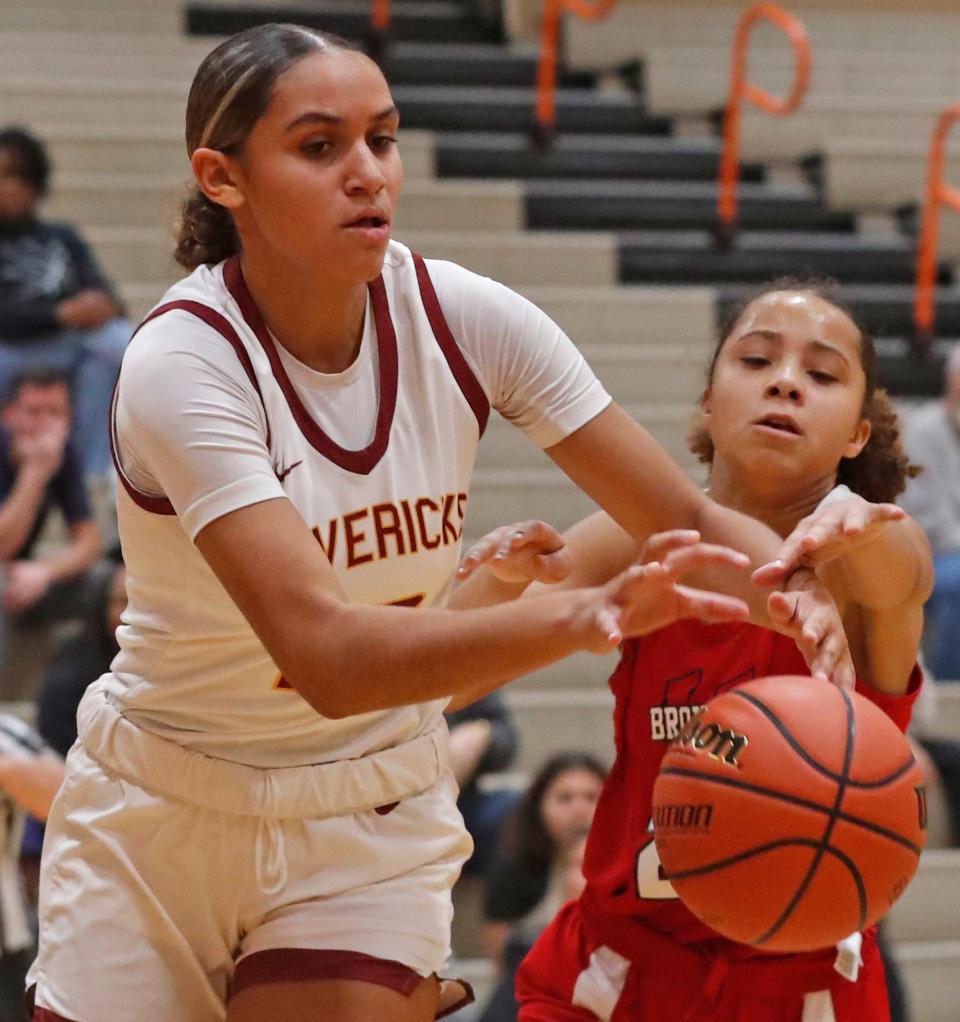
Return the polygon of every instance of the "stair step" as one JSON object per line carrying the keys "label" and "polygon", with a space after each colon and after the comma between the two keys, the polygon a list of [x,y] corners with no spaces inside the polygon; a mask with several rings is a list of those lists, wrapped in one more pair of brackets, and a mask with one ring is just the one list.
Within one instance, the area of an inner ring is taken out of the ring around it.
{"label": "stair step", "polygon": [[900,967],[908,991],[911,1015],[918,1022],[957,1022],[957,978],[960,973],[960,941],[926,941],[895,945],[892,950],[895,958]]}
{"label": "stair step", "polygon": [[[825,274],[843,283],[888,281],[903,283],[913,281],[915,274],[915,254],[913,244],[902,238],[872,239],[857,235],[796,232],[741,232],[728,248],[719,248],[708,231],[683,232],[634,232],[619,235],[620,279],[626,282],[764,281],[783,275]],[[948,283],[952,278],[949,268],[944,264],[939,272],[941,280]]]}
{"label": "stair step", "polygon": [[[525,132],[533,126],[535,118],[535,93],[534,89],[454,86],[425,86],[400,84],[391,89],[406,126],[451,131],[491,131]],[[592,134],[669,135],[672,129],[670,118],[649,116],[635,95],[626,92],[602,93],[586,90],[558,89],[556,93],[556,126],[558,132],[576,132]]]}
{"label": "stair step", "polygon": [[960,849],[938,849],[924,851],[917,872],[907,889],[891,910],[885,923],[886,932],[891,940],[899,942],[960,940]]}
{"label": "stair step", "polygon": [[[437,171],[442,176],[541,178],[590,178],[715,180],[718,171],[719,145],[711,139],[698,139],[575,134],[557,136],[550,148],[544,149],[534,145],[526,133],[443,132],[436,135]],[[743,181],[763,181],[765,173],[761,164],[747,164],[742,171]]]}
{"label": "stair step", "polygon": [[[844,291],[844,300],[852,309],[862,327],[875,335],[908,336],[913,335],[913,312],[914,288],[907,284],[850,284]],[[937,313],[936,324],[939,333],[945,336],[960,336],[960,286],[950,285],[937,289]],[[718,284],[720,309],[725,310],[749,297],[753,289],[748,286],[732,284]]]}
{"label": "stair step", "polygon": [[614,239],[610,234],[577,234],[565,235],[549,232],[472,231],[464,232],[411,230],[404,230],[398,237],[403,243],[430,258],[451,260],[482,275],[491,277],[511,287],[519,285],[581,285],[612,286],[616,283],[616,257]]}
{"label": "stair step", "polygon": [[[541,228],[594,229],[708,228],[716,222],[716,185],[704,182],[642,181],[533,181],[525,187],[528,226]],[[740,222],[743,228],[759,230],[834,231],[852,232],[856,227],[856,216],[852,213],[826,209],[809,188],[747,183],[739,188]]]}
{"label": "stair step", "polygon": [[[388,48],[384,63],[385,74],[391,84],[441,85],[445,84],[531,87],[535,86],[538,60],[538,47],[529,45],[463,44],[439,43],[397,42]],[[594,80],[594,75],[583,73],[569,73],[559,69],[558,84],[562,87],[590,87]]]}
{"label": "stair step", "polygon": [[[206,0],[187,4],[185,10],[187,32],[196,35],[230,35],[267,22],[283,21],[318,28],[355,40],[365,39],[370,29],[370,0],[273,0],[269,3],[243,2],[239,0]],[[391,6],[391,39],[459,43],[487,42],[487,34],[478,21],[468,16],[462,3],[416,0],[394,0]]]}

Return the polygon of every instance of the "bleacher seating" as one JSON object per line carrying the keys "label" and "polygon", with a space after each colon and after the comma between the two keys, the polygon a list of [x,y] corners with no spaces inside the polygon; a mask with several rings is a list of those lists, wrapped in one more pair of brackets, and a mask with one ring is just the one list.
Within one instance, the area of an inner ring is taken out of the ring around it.
{"label": "bleacher seating", "polygon": [[[956,34],[943,31],[946,15],[870,15],[818,9],[808,16],[821,78],[803,112],[788,120],[747,116],[741,196],[745,231],[728,251],[718,254],[711,235],[713,188],[719,150],[710,115],[722,102],[735,7],[636,4],[602,25],[568,24],[568,67],[561,72],[556,145],[546,152],[528,146],[534,61],[530,46],[505,47],[473,19],[462,0],[396,1],[396,41],[386,61],[403,117],[402,148],[407,174],[397,236],[431,256],[454,259],[515,287],[545,308],[578,342],[610,388],[695,476],[699,473],[683,441],[712,340],[717,304],[728,305],[770,274],[820,269],[840,278],[867,324],[881,334],[885,378],[903,394],[930,394],[940,386],[938,368],[913,371],[904,339],[910,335],[912,240],[892,217],[881,233],[864,233],[865,218],[921,195],[926,141],[936,112],[954,98]],[[37,0],[15,8],[0,30],[0,78],[5,120],[24,120],[49,139],[57,170],[49,212],[81,225],[137,316],[145,312],[178,273],[169,256],[172,223],[189,174],[182,142],[182,116],[189,77],[216,37],[268,17],[307,21],[359,39],[367,30],[367,0],[240,3],[230,0],[182,5],[176,0]],[[956,1022],[955,979],[960,963],[960,852],[939,849],[925,855],[916,881],[889,919],[910,992],[915,1022]],[[519,770],[529,770],[558,745],[586,745],[609,761],[611,700],[604,684],[612,659],[582,655],[522,679],[507,693],[525,740]],[[591,507],[554,466],[505,424],[493,419],[481,451],[467,528],[471,537],[502,521],[540,513],[565,526]],[[639,57],[648,72],[643,91],[594,89],[598,72]],[[960,297],[949,262],[941,265],[940,330],[960,336]],[[960,738],[960,686],[944,691],[937,728]],[[771,89],[785,86],[782,64],[758,57],[758,80]],[[944,255],[960,255],[960,225],[944,224]],[[487,964],[473,961],[464,969],[482,988],[491,981]],[[884,89],[894,72],[905,84],[895,92]],[[795,159],[816,156],[803,173]],[[785,54],[781,40],[757,34]]]}

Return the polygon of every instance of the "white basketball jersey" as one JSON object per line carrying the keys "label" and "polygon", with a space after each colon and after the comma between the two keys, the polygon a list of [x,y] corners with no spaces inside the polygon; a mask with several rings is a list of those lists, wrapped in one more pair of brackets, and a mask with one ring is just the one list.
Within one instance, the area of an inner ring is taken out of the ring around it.
{"label": "white basketball jersey", "polygon": [[[172,288],[147,320],[179,309],[199,318],[223,338],[222,358],[239,360],[261,400],[270,457],[279,483],[321,544],[350,600],[368,604],[430,605],[444,595],[458,562],[463,519],[476,447],[488,414],[487,399],[447,327],[423,260],[392,244],[382,275],[369,286],[379,361],[379,408],[372,442],[363,450],[345,450],[319,427],[299,399],[245,283],[236,257],[215,269],[202,268]],[[338,721],[324,719],[282,680],[264,648],[195,547],[167,499],[138,491],[119,464],[122,486],[118,499],[119,527],[129,574],[129,627],[120,628],[121,651],[103,684],[126,717],[172,740],[213,755],[263,766],[298,764],[359,756],[415,737],[436,725],[446,701],[370,713]]]}

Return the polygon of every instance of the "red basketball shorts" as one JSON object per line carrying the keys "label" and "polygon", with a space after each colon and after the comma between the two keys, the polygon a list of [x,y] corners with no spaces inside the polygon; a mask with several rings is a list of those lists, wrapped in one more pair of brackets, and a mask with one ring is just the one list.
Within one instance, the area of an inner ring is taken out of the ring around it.
{"label": "red basketball shorts", "polygon": [[850,983],[832,969],[831,954],[728,961],[717,956],[707,959],[640,926],[632,948],[624,944],[622,920],[615,921],[620,937],[615,951],[596,936],[598,919],[591,914],[589,928],[580,902],[571,902],[563,908],[522,963],[517,976],[517,997],[521,1022],[689,1022],[890,1022],[884,967],[872,933],[865,934],[858,980]]}

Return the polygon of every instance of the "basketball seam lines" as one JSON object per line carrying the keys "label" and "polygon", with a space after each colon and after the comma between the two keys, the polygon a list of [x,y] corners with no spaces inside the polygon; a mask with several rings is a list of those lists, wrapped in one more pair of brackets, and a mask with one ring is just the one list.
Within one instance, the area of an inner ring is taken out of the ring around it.
{"label": "basketball seam lines", "polygon": [[[761,846],[757,846],[731,857],[687,870],[668,874],[664,870],[666,878],[670,881],[687,879],[706,874],[747,860],[753,857],[780,848],[800,845],[818,849],[819,843],[811,838],[789,838],[767,843]],[[866,896],[861,876],[853,860],[841,850],[828,845],[824,851],[837,857],[850,871],[856,885],[864,901]]]}
{"label": "basketball seam lines", "polygon": [[[764,714],[794,751],[810,766],[829,779],[841,784],[844,776],[830,770],[811,756],[786,728],[766,704],[751,694],[735,689],[732,694],[747,701]],[[858,781],[847,778],[847,786],[867,790],[884,786],[898,779],[909,770],[915,761],[911,754],[911,758],[887,776],[873,781]]]}
{"label": "basketball seam lines", "polygon": [[[753,942],[758,945],[766,942],[778,932],[789,918],[810,886],[823,858],[824,851],[830,848],[829,841],[836,824],[837,818],[846,790],[846,785],[852,763],[855,734],[855,726],[852,702],[846,692],[839,690],[844,702],[846,717],[846,737],[844,755],[843,775],[837,786],[835,801],[818,847],[803,879],[781,915],[768,930]],[[863,930],[866,921],[867,905],[862,888],[858,885],[860,915],[857,930]],[[786,727],[778,719],[776,723],[786,731]]]}
{"label": "basketball seam lines", "polygon": [[[731,778],[706,775],[699,772],[680,768],[664,767],[661,772],[668,775],[691,777],[704,782],[717,784],[748,791],[822,813],[831,813],[829,809],[822,804],[783,792]],[[841,821],[871,831],[900,845],[919,855],[922,849],[899,834],[855,815],[841,811],[836,816]]]}

